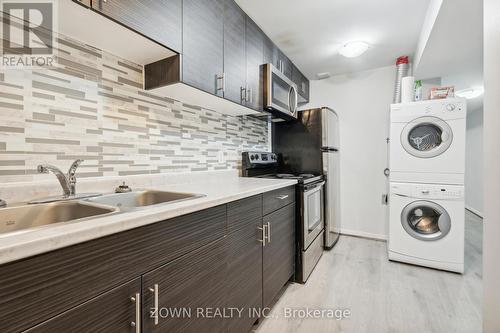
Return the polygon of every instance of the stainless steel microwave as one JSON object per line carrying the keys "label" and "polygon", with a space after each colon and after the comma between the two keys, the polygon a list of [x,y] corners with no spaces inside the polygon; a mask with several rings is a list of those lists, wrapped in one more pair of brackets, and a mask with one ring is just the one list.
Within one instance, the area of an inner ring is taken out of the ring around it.
{"label": "stainless steel microwave", "polygon": [[284,74],[277,68],[270,64],[264,64],[264,109],[279,118],[286,119],[296,118],[296,115],[298,103],[298,99],[297,86]]}

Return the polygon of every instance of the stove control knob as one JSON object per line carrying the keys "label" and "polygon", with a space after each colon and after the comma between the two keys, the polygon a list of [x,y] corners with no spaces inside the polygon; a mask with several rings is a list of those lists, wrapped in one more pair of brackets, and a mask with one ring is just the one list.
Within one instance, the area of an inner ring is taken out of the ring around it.
{"label": "stove control knob", "polygon": [[254,155],[250,155],[250,159],[253,160],[254,160]]}

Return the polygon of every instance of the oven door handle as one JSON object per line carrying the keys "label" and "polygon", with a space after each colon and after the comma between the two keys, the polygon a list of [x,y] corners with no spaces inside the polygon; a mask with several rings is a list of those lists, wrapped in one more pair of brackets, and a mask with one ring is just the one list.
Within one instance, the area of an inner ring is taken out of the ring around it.
{"label": "oven door handle", "polygon": [[315,189],[324,185],[325,183],[325,181],[321,181],[321,182],[315,184],[307,185],[304,186],[304,193],[306,193]]}

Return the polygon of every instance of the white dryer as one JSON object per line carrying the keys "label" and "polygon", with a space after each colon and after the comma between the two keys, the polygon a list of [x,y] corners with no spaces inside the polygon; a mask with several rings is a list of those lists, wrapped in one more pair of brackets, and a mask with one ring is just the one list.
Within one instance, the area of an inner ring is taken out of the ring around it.
{"label": "white dryer", "polygon": [[391,105],[390,146],[390,181],[397,182],[432,183],[441,184],[464,184],[465,157],[466,109],[466,100],[459,98],[434,100]]}
{"label": "white dryer", "polygon": [[464,187],[456,185],[437,185],[402,183],[390,183],[390,215],[388,249],[388,259],[429,267],[463,273],[464,269]]}

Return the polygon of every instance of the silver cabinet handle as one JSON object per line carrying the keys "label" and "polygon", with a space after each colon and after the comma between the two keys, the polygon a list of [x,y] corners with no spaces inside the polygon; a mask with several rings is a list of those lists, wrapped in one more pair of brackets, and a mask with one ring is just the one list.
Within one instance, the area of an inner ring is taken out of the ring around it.
{"label": "silver cabinet handle", "polygon": [[135,331],[136,333],[140,333],[141,329],[141,304],[140,298],[141,300],[141,294],[136,292],[135,296],[130,298],[130,299],[134,304],[135,302],[135,321],[131,322],[131,327],[135,327]]}
{"label": "silver cabinet handle", "polygon": [[159,292],[159,285],[155,283],[153,288],[149,288],[149,292],[150,291],[154,293],[154,307],[155,311],[154,320],[154,325],[158,325],[159,321],[159,314],[158,316],[159,308],[158,298]]}
{"label": "silver cabinet handle", "polygon": [[280,195],[276,197],[278,199],[283,200],[289,197],[289,195]]}
{"label": "silver cabinet handle", "polygon": [[263,244],[263,247],[267,246],[266,245],[266,225],[261,226],[263,227],[257,227],[257,229],[263,231],[261,232],[262,238],[261,240],[257,240]]}
{"label": "silver cabinet handle", "polygon": [[243,102],[241,103],[247,102],[247,87],[240,87],[241,102]]}
{"label": "silver cabinet handle", "polygon": [[267,240],[269,244],[271,241],[271,226],[270,222],[268,222],[266,223],[267,227]]}
{"label": "silver cabinet handle", "polygon": [[220,74],[222,75],[216,75],[216,78],[217,82],[220,81],[222,82],[221,86],[219,87],[218,83],[216,89],[218,91],[226,92],[225,91],[225,73]]}

